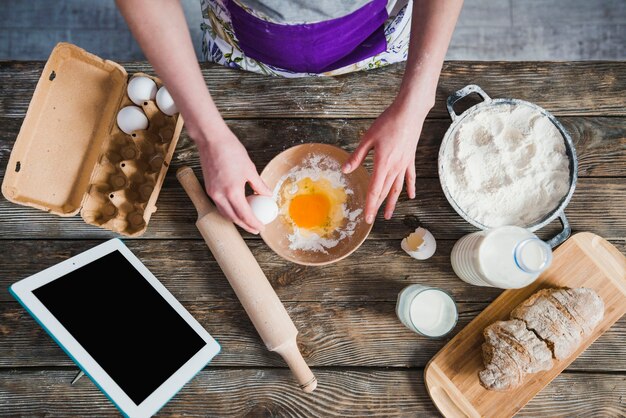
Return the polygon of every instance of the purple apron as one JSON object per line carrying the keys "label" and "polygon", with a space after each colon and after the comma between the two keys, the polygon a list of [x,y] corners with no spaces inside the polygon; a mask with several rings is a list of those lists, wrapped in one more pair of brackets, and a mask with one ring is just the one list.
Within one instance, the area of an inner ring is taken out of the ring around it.
{"label": "purple apron", "polygon": [[230,13],[233,27],[241,49],[247,56],[269,65],[297,72],[314,73],[322,73],[352,64],[385,51],[387,47],[383,26],[388,17],[386,8],[387,0],[374,0],[357,10],[343,17],[316,23],[288,25],[269,22],[252,15],[232,0],[227,0],[227,7]]}

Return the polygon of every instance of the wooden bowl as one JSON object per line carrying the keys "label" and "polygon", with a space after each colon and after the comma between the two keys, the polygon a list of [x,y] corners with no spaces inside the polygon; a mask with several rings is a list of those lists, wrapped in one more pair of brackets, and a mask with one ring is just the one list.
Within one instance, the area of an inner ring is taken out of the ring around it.
{"label": "wooden bowl", "polygon": [[[301,265],[324,265],[339,261],[353,252],[365,241],[373,225],[365,223],[364,212],[356,218],[356,224],[353,235],[342,238],[335,247],[326,249],[326,253],[317,251],[295,250],[289,248],[290,244],[288,236],[292,233],[291,226],[280,216],[268,225],[260,235],[265,242],[272,250],[285,259]],[[307,143],[290,148],[282,152],[272,159],[262,172],[261,176],[270,189],[274,190],[279,181],[294,167],[302,165],[311,154],[324,155],[336,160],[341,166],[349,157],[349,153],[342,149],[332,145],[317,143]],[[364,167],[360,166],[350,174],[344,174],[348,188],[353,189],[353,194],[348,195],[347,206],[349,211],[360,209],[364,210],[369,179],[369,173]]]}

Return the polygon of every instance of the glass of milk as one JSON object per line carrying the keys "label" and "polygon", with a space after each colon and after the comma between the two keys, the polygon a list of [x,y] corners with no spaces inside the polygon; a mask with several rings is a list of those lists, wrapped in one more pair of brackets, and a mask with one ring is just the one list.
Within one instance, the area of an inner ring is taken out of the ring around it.
{"label": "glass of milk", "polygon": [[398,295],[396,309],[396,313],[401,322],[409,329],[419,334],[427,337],[436,338],[445,337],[455,326],[458,319],[458,313],[456,304],[450,294],[441,289],[414,284],[404,288]]}

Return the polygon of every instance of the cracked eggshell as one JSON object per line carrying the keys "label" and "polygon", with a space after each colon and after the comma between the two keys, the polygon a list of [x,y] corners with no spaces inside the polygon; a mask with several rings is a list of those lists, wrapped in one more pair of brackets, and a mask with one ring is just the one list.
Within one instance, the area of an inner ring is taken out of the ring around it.
{"label": "cracked eggshell", "polygon": [[419,227],[407,237],[402,240],[401,247],[407,254],[416,259],[423,260],[430,258],[436,252],[436,242],[434,236],[426,229]]}

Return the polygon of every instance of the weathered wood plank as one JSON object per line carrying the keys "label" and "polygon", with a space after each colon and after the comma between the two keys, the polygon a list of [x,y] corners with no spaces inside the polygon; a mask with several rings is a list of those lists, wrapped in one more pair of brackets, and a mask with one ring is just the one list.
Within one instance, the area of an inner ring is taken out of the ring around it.
{"label": "weathered wood plank", "polygon": [[[383,371],[314,370],[320,384],[313,395],[308,395],[299,390],[288,370],[278,369],[243,370],[213,370],[208,368],[193,379],[161,410],[158,416],[178,415],[234,417],[251,416],[326,416],[404,415],[412,414],[436,416],[436,411],[425,390],[421,371],[417,370],[393,372]],[[68,383],[72,378],[72,371],[10,372],[0,373],[0,397],[4,399],[0,406],[0,414],[19,415],[104,416],[120,415],[109,400],[86,378],[68,390]]]}
{"label": "weathered wood plank", "polygon": [[[373,120],[369,119],[344,120],[304,119],[279,120],[261,119],[259,120],[231,120],[227,123],[246,147],[251,157],[260,171],[273,157],[286,148],[304,142],[318,142],[329,143],[353,151],[362,135],[366,132]],[[565,117],[560,119],[573,138],[578,156],[580,176],[609,176],[613,177],[626,176],[626,118],[616,117]],[[436,120],[428,120],[424,126],[416,156],[416,177],[437,177],[437,161],[440,143],[450,125],[448,121]],[[0,118],[0,125],[4,127],[0,135],[0,178],[7,168],[8,159],[21,125],[21,119]],[[184,130],[174,156],[175,161],[182,161],[196,169],[200,168],[196,147]],[[371,171],[372,167],[371,153],[365,164],[366,168]]]}
{"label": "weathered wood plank", "polygon": [[[318,389],[311,395],[303,393],[293,381],[289,371],[284,369],[213,369],[209,367],[194,377],[156,416],[176,415],[233,417],[250,416],[279,416],[283,417],[308,416],[405,416],[434,417],[439,415],[425,389],[422,370],[358,370],[328,369],[314,370],[319,382]],[[56,416],[120,416],[112,403],[87,379],[83,379],[69,390],[69,383],[76,372],[68,370],[26,371],[0,372],[0,396],[4,400],[0,405],[0,414],[15,416],[51,415]],[[517,416],[523,417],[602,416],[623,416],[625,412],[623,396],[626,390],[626,377],[619,375],[563,373],[533,399]]]}
{"label": "weathered wood plank", "polygon": [[[395,316],[395,302],[326,302],[286,302],[285,306],[299,331],[298,341],[300,349],[310,366],[321,367],[339,366],[347,367],[425,367],[428,362],[450,339],[434,340],[418,336],[405,328]],[[266,350],[260,338],[239,303],[233,302],[198,303],[182,302],[187,309],[222,346],[222,351],[211,363],[215,366],[251,367],[286,366],[280,357]],[[0,302],[0,367],[11,368],[23,367],[70,366],[74,364],[71,360],[17,302]],[[626,371],[626,318],[622,318],[590,347],[567,369],[594,372],[605,371],[609,372]],[[450,338],[458,332],[486,307],[486,303],[458,303],[459,321]]]}
{"label": "weathered wood plank", "polygon": [[[347,118],[377,117],[392,101],[399,86],[404,68],[403,64],[389,66],[381,69],[329,78],[304,78],[286,79],[243,72],[222,67],[214,64],[204,63],[202,67],[205,80],[223,116],[227,118]],[[450,94],[468,84],[479,84],[491,97],[510,97],[532,101],[559,116],[572,115],[626,115],[626,79],[622,76],[626,67],[626,63],[617,61],[571,62],[481,62],[457,61],[444,64],[437,92],[436,105],[430,113],[431,118],[449,118],[444,102]],[[0,62],[0,112],[7,117],[23,117],[45,62]],[[144,62],[122,62],[129,73],[139,72],[154,73],[150,65]]]}
{"label": "weathered wood plank", "polygon": [[[286,120],[264,119],[253,120],[229,120],[228,125],[246,147],[251,158],[260,170],[279,152],[293,145],[303,142],[322,142],[339,146],[349,151],[354,150],[359,140],[372,123],[373,119],[290,119]],[[580,176],[599,176],[626,177],[626,118],[618,117],[564,117],[559,119],[571,135],[574,142],[578,157]],[[423,128],[416,156],[416,177],[437,177],[437,162],[440,143],[451,123],[443,120],[428,120]],[[0,124],[3,128],[0,132],[0,179],[4,175],[10,154],[23,119],[0,117]],[[199,162],[195,145],[183,130],[174,157],[175,161],[182,161],[199,170]],[[372,169],[371,153],[365,164],[368,171]]]}
{"label": "weathered wood plank", "polygon": [[[372,124],[373,119],[293,119],[281,120],[261,119],[259,120],[231,120],[227,123],[245,146],[260,172],[274,156],[283,150],[303,142],[319,142],[333,144],[351,152],[356,148],[359,140]],[[618,117],[564,117],[560,119],[574,141],[578,159],[580,176],[609,177],[626,177],[626,118]],[[450,126],[450,121],[434,120],[427,120],[422,131],[416,155],[416,174],[418,178],[429,177],[438,178],[438,155],[441,142]],[[183,162],[199,170],[200,167],[196,147],[184,131],[174,157],[176,161]],[[365,163],[366,168],[371,171],[374,165],[371,152]]]}
{"label": "weathered wood plank", "polygon": [[[423,262],[412,259],[401,250],[399,241],[367,240],[353,255],[336,263],[325,266],[301,266],[282,259],[260,241],[249,241],[249,246],[282,301],[395,301],[400,290],[410,283],[418,282],[446,288],[460,301],[487,302],[498,296],[501,290],[484,288],[477,292],[475,288],[456,278],[448,261],[453,241],[440,241],[435,256]],[[226,300],[237,301],[236,297],[205,243],[201,240],[125,240],[127,245],[179,300],[193,302],[217,302]],[[94,246],[102,241],[34,240],[0,240],[0,254],[12,254],[0,264],[0,301],[13,300],[7,290],[11,283],[59,262],[71,256]]]}
{"label": "weathered wood plank", "polygon": [[[435,255],[428,260],[418,261],[411,258],[400,248],[400,242],[396,240],[367,240],[354,254],[339,262],[324,266],[301,266],[282,259],[273,252],[261,241],[248,241],[249,246],[281,300],[297,302],[308,301],[333,302],[357,301],[368,302],[379,301],[394,302],[401,289],[408,284],[419,283],[448,289],[459,302],[490,302],[502,292],[497,288],[477,288],[462,281],[455,276],[450,264],[450,254],[454,241],[440,239]],[[125,240],[127,245],[179,300],[187,302],[212,303],[238,300],[203,240]],[[35,273],[94,246],[102,241],[82,240],[78,241],[58,240],[43,241],[35,240],[0,240],[0,254],[8,254],[0,265],[0,301],[13,301],[7,290],[11,283]],[[626,253],[626,241],[612,242],[619,250]]]}
{"label": "weathered wood plank", "polygon": [[[381,210],[370,235],[372,239],[390,238],[401,239],[419,225],[429,228],[437,239],[456,239],[476,229],[457,214],[447,201],[437,178],[421,178],[417,184],[417,199],[409,200],[402,194],[393,218],[387,221],[383,219]],[[626,198],[626,183],[623,178],[580,178],[572,199],[565,211],[574,231],[590,231],[609,239],[626,239],[626,208],[623,203]],[[83,222],[80,216],[60,217],[32,208],[14,204],[1,197],[0,202],[0,237],[5,239],[26,238],[105,238],[117,236],[112,232]],[[172,163],[157,201],[157,212],[152,216],[146,232],[141,238],[162,238],[166,239],[185,238],[199,238],[200,234],[195,227],[196,213],[188,197],[175,178],[175,171],[183,164],[177,160]],[[547,237],[560,231],[560,225],[555,222],[539,231],[539,235]],[[184,159],[183,163],[187,165],[186,156],[180,152],[177,158]],[[243,233],[248,238],[252,238],[251,234]]]}

